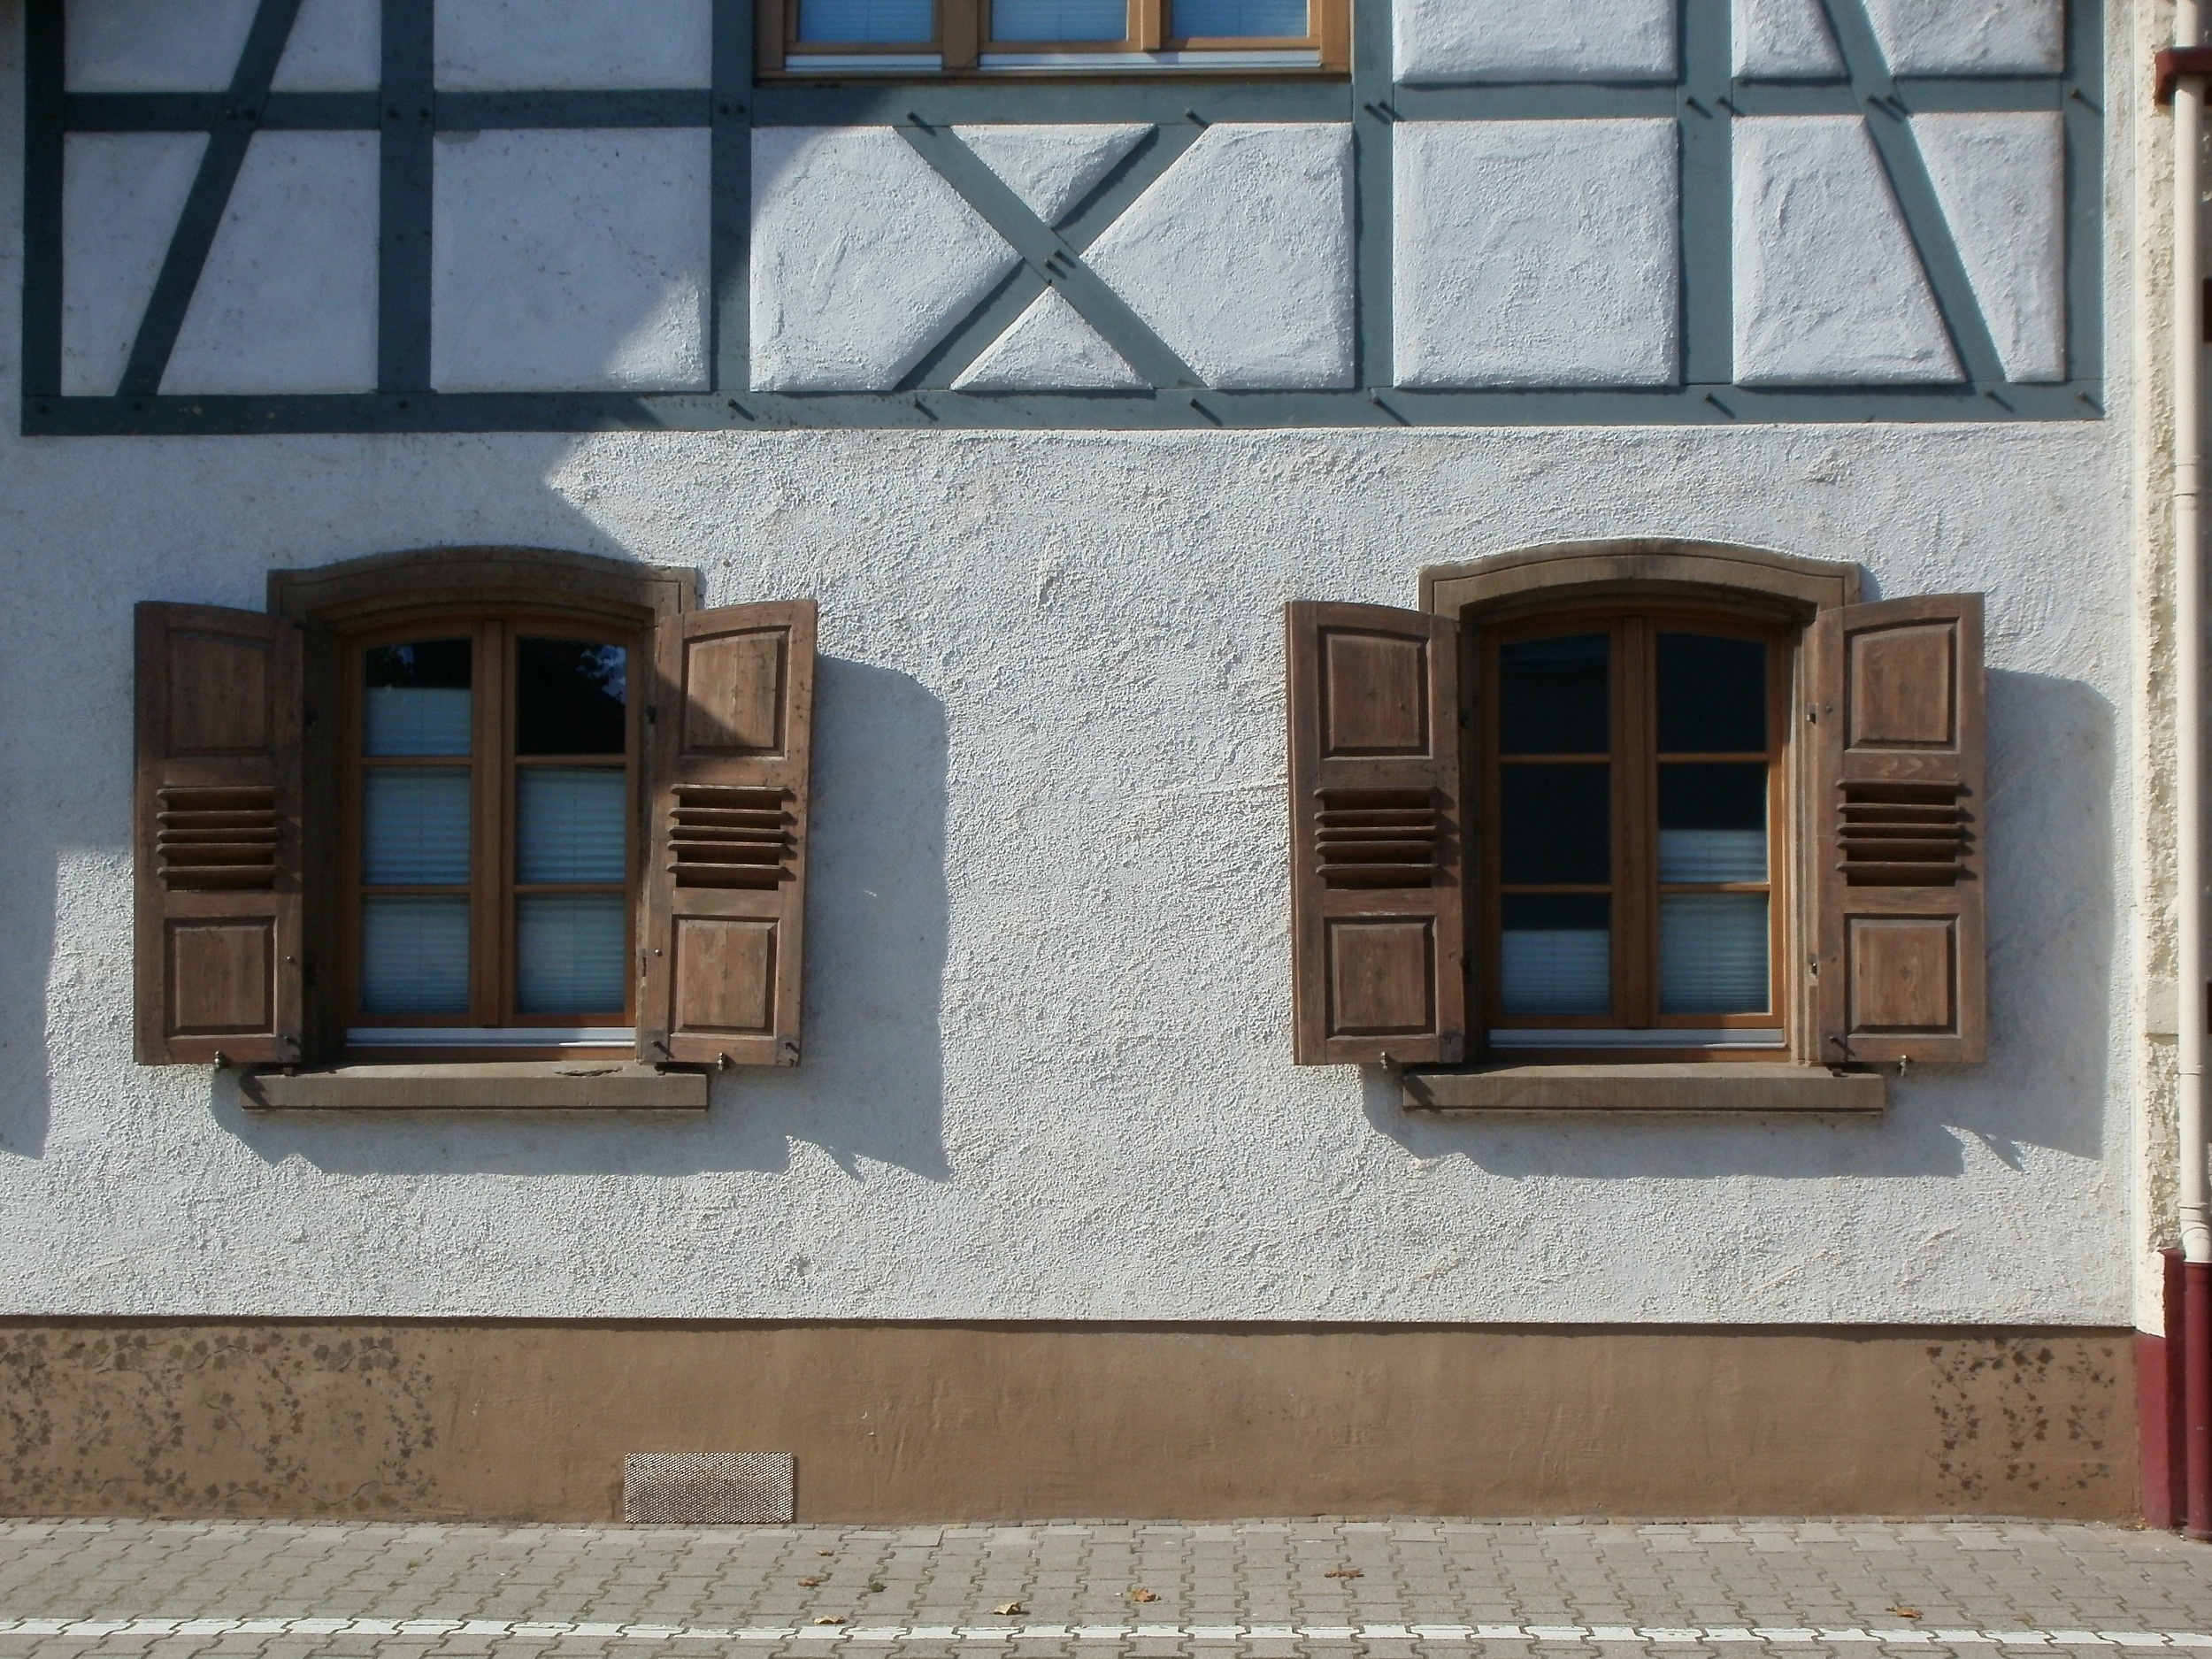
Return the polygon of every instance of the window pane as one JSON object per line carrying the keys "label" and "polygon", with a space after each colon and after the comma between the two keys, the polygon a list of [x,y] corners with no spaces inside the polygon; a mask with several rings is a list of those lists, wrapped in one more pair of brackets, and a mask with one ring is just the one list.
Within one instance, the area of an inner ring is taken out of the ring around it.
{"label": "window pane", "polygon": [[1172,0],[1170,28],[1176,38],[1251,37],[1305,37],[1308,34],[1308,0]]}
{"label": "window pane", "polygon": [[1609,839],[1609,767],[1603,764],[1502,766],[1500,806],[1502,879],[1511,885],[1606,884],[1610,880]]}
{"label": "window pane", "polygon": [[576,641],[524,637],[517,644],[517,749],[524,755],[619,755],[626,751],[626,650],[622,647]]}
{"label": "window pane", "polygon": [[1665,1013],[1762,1013],[1769,1010],[1768,900],[1765,895],[1663,895],[1660,902],[1661,1010]]}
{"label": "window pane", "polygon": [[624,773],[611,769],[523,768],[518,772],[518,879],[525,884],[622,881],[626,872],[626,787]]}
{"label": "window pane", "polygon": [[993,0],[991,13],[991,38],[1002,42],[1119,42],[1127,38],[1128,20],[1125,0]]}
{"label": "window pane", "polygon": [[469,902],[465,897],[369,896],[364,899],[361,976],[363,1010],[371,1014],[465,1014],[469,1008]]}
{"label": "window pane", "polygon": [[471,780],[465,767],[372,769],[365,777],[361,881],[369,886],[463,885],[470,879]]}
{"label": "window pane", "polygon": [[531,1014],[612,1012],[623,1007],[627,957],[626,926],[626,902],[621,895],[528,895],[517,900],[517,995],[518,1010]]}
{"label": "window pane", "polygon": [[934,37],[933,0],[800,0],[798,38],[803,42],[853,43],[923,43]]}
{"label": "window pane", "polygon": [[1501,752],[1507,754],[1606,754],[1609,750],[1609,635],[1600,634],[1513,642],[1500,649],[1500,710]]}
{"label": "window pane", "polygon": [[1663,883],[1763,882],[1768,879],[1768,775],[1764,764],[1667,764],[1659,768],[1660,800],[1659,879]]}
{"label": "window pane", "polygon": [[1514,1015],[1603,1015],[1610,1010],[1609,898],[1602,895],[1508,895],[1501,900],[1502,968],[1501,1002],[1503,1012]]}
{"label": "window pane", "polygon": [[1685,634],[1661,633],[1658,642],[1658,741],[1661,753],[1756,753],[1767,750],[1766,644],[1759,641]]}
{"label": "window pane", "polygon": [[462,756],[471,753],[471,641],[457,639],[371,647],[365,655],[364,752],[371,757]]}

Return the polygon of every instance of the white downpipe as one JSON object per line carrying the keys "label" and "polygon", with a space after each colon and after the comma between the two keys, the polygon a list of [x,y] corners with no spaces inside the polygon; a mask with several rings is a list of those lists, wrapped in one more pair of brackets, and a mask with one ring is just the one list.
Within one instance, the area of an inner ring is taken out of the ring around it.
{"label": "white downpipe", "polygon": [[[2184,1255],[2191,1262],[2212,1262],[2212,1212],[2208,1212],[2206,1101],[2207,995],[2204,784],[2204,563],[2200,491],[2202,458],[2200,194],[2200,165],[2205,91],[2203,80],[2184,77],[2177,85],[2174,99],[2175,176],[2173,393],[2176,453],[2175,478],[2177,814],[2179,1140],[2178,1203]],[[2177,0],[2175,44],[2193,47],[2202,39],[2200,0]]]}

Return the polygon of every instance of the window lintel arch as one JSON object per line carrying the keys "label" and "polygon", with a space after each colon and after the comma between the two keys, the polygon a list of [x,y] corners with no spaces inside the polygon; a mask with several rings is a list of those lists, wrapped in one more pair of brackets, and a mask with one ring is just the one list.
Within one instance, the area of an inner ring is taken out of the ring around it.
{"label": "window lintel arch", "polygon": [[1718,606],[1800,626],[1824,610],[1859,603],[1862,576],[1855,565],[1733,544],[1656,538],[1633,538],[1547,543],[1461,564],[1427,567],[1420,575],[1420,609],[1478,625],[1529,611],[1601,602],[1680,600]]}
{"label": "window lintel arch", "polygon": [[377,554],[319,566],[271,570],[267,581],[267,609],[311,627],[351,630],[410,613],[490,609],[573,614],[639,628],[698,608],[701,582],[698,571],[548,548],[491,544],[426,548]]}

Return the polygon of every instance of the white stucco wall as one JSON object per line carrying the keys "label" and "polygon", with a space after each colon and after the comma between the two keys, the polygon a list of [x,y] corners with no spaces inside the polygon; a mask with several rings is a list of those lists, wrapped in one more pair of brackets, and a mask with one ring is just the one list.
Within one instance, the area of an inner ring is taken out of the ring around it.
{"label": "white stucco wall", "polygon": [[[2131,978],[2139,700],[2127,353],[2131,227],[2114,191],[2111,419],[2104,424],[1244,434],[895,433],[27,441],[0,428],[0,1308],[12,1312],[2118,1323],[2129,1316],[2138,1007]],[[1862,563],[1880,594],[1979,589],[1990,595],[1992,1061],[1914,1072],[1878,1123],[1410,1119],[1379,1074],[1289,1065],[1280,603],[1293,595],[1410,603],[1421,566],[1542,541],[1627,534],[1711,538]],[[812,594],[823,614],[804,1068],[719,1078],[705,1119],[251,1118],[204,1070],[139,1071],[129,1063],[130,605],[144,597],[259,607],[267,568],[464,541],[534,543],[701,567],[710,603]],[[0,179],[19,178],[13,30],[0,111]],[[0,338],[15,338],[19,248],[0,254]]]}

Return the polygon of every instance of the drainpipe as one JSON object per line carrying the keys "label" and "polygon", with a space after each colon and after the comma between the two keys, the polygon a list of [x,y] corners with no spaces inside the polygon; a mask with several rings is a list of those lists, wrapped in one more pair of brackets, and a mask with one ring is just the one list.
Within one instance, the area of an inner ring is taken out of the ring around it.
{"label": "drainpipe", "polygon": [[2177,769],[2179,1031],[2178,1208],[2185,1261],[2184,1354],[2187,1533],[2212,1540],[2212,1214],[2208,1211],[2206,1060],[2208,1025],[2212,1023],[2212,983],[2208,980],[2205,902],[2204,741],[2204,569],[2200,492],[2202,461],[2202,278],[2200,252],[2200,165],[2206,83],[2200,0],[2177,0],[2174,55],[2174,352]]}

